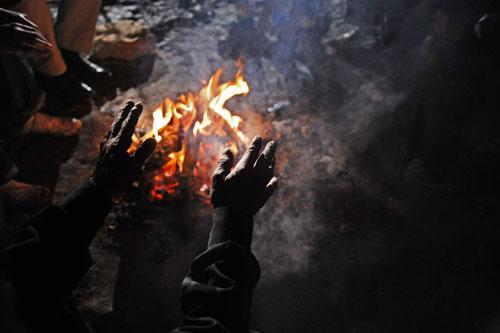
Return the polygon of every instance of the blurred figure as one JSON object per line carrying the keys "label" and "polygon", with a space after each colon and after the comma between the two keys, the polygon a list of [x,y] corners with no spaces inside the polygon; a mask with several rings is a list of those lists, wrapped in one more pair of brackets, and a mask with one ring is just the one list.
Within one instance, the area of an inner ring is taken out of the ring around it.
{"label": "blurred figure", "polygon": [[[26,15],[0,8],[0,38],[7,41],[0,46],[0,90],[2,95],[4,119],[8,121],[8,130],[20,132],[24,134],[49,134],[59,136],[71,136],[76,134],[82,126],[81,122],[75,119],[65,118],[57,118],[38,112],[42,109],[45,99],[45,94],[40,90],[22,59],[17,54],[22,53],[41,61],[48,58],[54,47],[42,34],[37,25],[28,19]],[[6,124],[2,130],[6,130]]]}
{"label": "blurred figure", "polygon": [[93,88],[97,89],[108,82],[110,74],[104,69],[88,60],[85,56],[91,52],[96,23],[101,4],[101,0],[64,0],[60,2],[55,28],[53,25],[51,13],[46,0],[23,0],[13,9],[20,12],[26,13],[31,20],[39,26],[42,33],[53,46],[50,50],[49,55],[45,60],[35,66],[37,80],[45,91],[61,100],[69,103],[84,102],[90,99]]}
{"label": "blurred figure", "polygon": [[[12,327],[23,328],[20,332],[92,332],[78,313],[71,294],[91,263],[88,247],[112,207],[112,198],[128,187],[140,173],[144,162],[155,148],[156,141],[152,139],[146,140],[132,156],[127,153],[135,127],[142,111],[142,105],[129,102],[121,111],[101,145],[101,153],[93,177],[83,184],[66,198],[60,205],[50,207],[28,222],[17,234],[2,253],[0,268],[0,300],[10,299],[10,302],[0,302],[5,308],[0,309],[0,332],[11,332]],[[4,314],[9,314],[6,320]]]}
{"label": "blurred figure", "polygon": [[40,90],[31,73],[17,53],[24,53],[36,58],[45,58],[53,47],[41,33],[36,25],[28,19],[25,15],[0,8],[0,36],[4,42],[0,45],[0,96],[2,101],[0,131],[0,192],[4,195],[7,212],[18,211],[28,212],[36,210],[49,204],[51,200],[51,191],[41,186],[28,184],[14,180],[19,171],[4,148],[7,142],[18,136],[25,135],[39,134],[61,136],[71,136],[77,134],[82,126],[81,121],[70,118],[61,118],[50,116],[41,112],[45,99],[45,94]]}
{"label": "blurred figure", "polygon": [[[493,15],[484,17],[483,9],[491,6],[484,1],[465,1],[443,0],[435,18],[436,41],[431,52],[427,55],[428,63],[417,83],[415,94],[412,99],[413,118],[409,132],[408,150],[414,157],[409,164],[405,176],[408,181],[431,189],[448,191],[460,188],[470,191],[485,190],[479,187],[486,182],[477,179],[490,179],[486,183],[499,181],[492,161],[497,160],[494,145],[497,139],[498,127],[500,120],[498,113],[497,89],[500,76],[498,57],[491,52],[496,47],[498,38],[495,34]],[[479,174],[476,170],[483,170]]]}

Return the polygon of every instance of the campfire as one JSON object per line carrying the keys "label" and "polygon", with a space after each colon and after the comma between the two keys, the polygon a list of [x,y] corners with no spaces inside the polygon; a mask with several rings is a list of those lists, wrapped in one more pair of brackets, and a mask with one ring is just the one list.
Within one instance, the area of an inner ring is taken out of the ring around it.
{"label": "campfire", "polygon": [[[244,65],[241,60],[236,63],[237,70],[233,81],[220,83],[223,72],[221,68],[217,69],[209,81],[204,83],[200,91],[196,94],[190,92],[179,96],[176,101],[167,98],[153,111],[151,122],[145,121],[133,137],[133,144],[129,152],[135,151],[140,143],[149,138],[154,137],[158,143],[157,151],[147,167],[144,183],[149,189],[149,200],[154,201],[161,201],[184,192],[191,196],[196,196],[207,202],[209,196],[210,175],[221,151],[226,147],[230,147],[236,155],[248,142],[248,138],[240,129],[243,119],[227,109],[226,103],[235,96],[244,96],[249,93],[250,88],[243,75]],[[143,128],[151,128],[147,131]]]}

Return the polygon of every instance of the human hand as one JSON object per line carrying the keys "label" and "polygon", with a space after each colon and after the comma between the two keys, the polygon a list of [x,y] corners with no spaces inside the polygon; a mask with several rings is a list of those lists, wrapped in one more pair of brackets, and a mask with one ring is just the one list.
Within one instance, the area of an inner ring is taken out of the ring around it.
{"label": "human hand", "polygon": [[0,44],[0,53],[6,53],[25,52],[37,55],[47,55],[52,46],[42,34],[36,24],[29,20],[25,14],[7,10],[0,8],[0,40],[2,41]]}
{"label": "human hand", "polygon": [[234,158],[233,154],[230,149],[226,149],[219,160],[218,165],[213,175],[212,179],[211,198],[214,208],[221,207],[226,207],[238,213],[253,217],[264,205],[277,188],[277,179],[274,175],[276,143],[272,141],[268,143],[261,154],[262,139],[257,136],[252,141],[242,158],[232,170]]}
{"label": "human hand", "polygon": [[116,118],[101,144],[100,149],[100,154],[96,169],[92,178],[96,184],[102,187],[108,196],[112,197],[124,190],[138,177],[141,172],[144,163],[154,150],[156,145],[156,140],[152,138],[145,140],[138,148],[132,156],[127,152],[132,142],[131,138],[143,109],[142,104],[129,101],[120,112]]}
{"label": "human hand", "polygon": [[493,45],[496,44],[497,38],[500,32],[500,14],[494,13],[488,13],[482,17],[476,24],[474,28],[477,37],[482,40]]}

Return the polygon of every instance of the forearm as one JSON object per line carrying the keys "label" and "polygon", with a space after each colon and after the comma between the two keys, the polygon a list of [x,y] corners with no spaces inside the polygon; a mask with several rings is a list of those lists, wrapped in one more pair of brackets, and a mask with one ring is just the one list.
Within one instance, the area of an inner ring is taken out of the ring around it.
{"label": "forearm", "polygon": [[103,223],[105,218],[109,213],[113,205],[112,201],[102,188],[98,187],[91,179],[81,185],[74,191],[66,197],[60,205],[61,209],[68,214],[69,219],[73,221],[75,227],[78,232],[78,237],[88,246],[94,238],[96,233]]}
{"label": "forearm", "polygon": [[211,247],[194,260],[189,273],[183,282],[181,303],[185,317],[184,324],[174,332],[247,332],[250,319],[250,309],[253,290],[260,276],[260,268],[256,259],[248,250],[233,242],[229,241]]}
{"label": "forearm", "polygon": [[[20,291],[34,294],[48,292],[50,297],[64,297],[73,290],[92,262],[88,250],[88,246],[102,223],[111,206],[111,201],[105,197],[93,183],[85,183],[66,198],[60,206],[52,206],[35,217],[23,227],[3,252],[6,268],[12,281]],[[38,278],[33,280],[33,275]]]}
{"label": "forearm", "polygon": [[62,245],[86,250],[112,207],[112,203],[102,190],[91,181],[87,181],[81,185],[65,198],[61,204],[52,207],[44,211],[30,221],[27,225],[36,229],[40,236],[40,245],[44,247],[53,248],[61,247]]}
{"label": "forearm", "polygon": [[182,297],[182,305],[185,318],[182,326],[176,329],[174,333],[195,332],[247,332],[250,318],[250,309],[253,290],[260,276],[260,269],[257,261],[250,251],[252,239],[253,225],[252,215],[242,213],[226,206],[214,208],[213,217],[213,223],[208,244],[208,249],[194,260],[190,272],[183,282]]}
{"label": "forearm", "polygon": [[210,234],[208,245],[209,248],[215,245],[229,241],[235,242],[244,248],[250,251],[251,247],[253,230],[253,220],[252,216],[237,211],[226,206],[220,206],[222,207],[215,208],[213,214],[213,225]]}

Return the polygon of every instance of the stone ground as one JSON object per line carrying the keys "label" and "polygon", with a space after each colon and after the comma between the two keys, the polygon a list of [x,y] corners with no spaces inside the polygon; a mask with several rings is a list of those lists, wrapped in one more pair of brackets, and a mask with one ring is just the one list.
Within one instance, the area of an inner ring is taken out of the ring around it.
{"label": "stone ground", "polygon": [[[120,105],[128,98],[141,99],[150,111],[165,95],[173,98],[184,91],[198,91],[201,79],[206,79],[221,65],[231,74],[233,60],[242,57],[246,63],[246,76],[253,90],[250,95],[231,104],[246,120],[244,132],[279,139],[278,169],[280,190],[256,219],[254,251],[261,263],[263,274],[254,296],[252,328],[264,332],[470,332],[480,319],[496,313],[499,299],[498,271],[489,264],[497,260],[498,219],[497,180],[487,156],[498,159],[498,141],[488,139],[477,144],[486,147],[482,159],[466,149],[467,134],[461,134],[462,141],[452,141],[452,156],[462,164],[451,172],[443,166],[436,176],[425,167],[446,164],[447,157],[432,158],[435,143],[411,145],[423,98],[420,87],[432,87],[428,68],[436,52],[433,25],[435,9],[431,1],[297,0],[287,2],[247,0],[127,1],[105,3],[101,22],[130,17],[150,27],[157,39],[157,54],[132,65],[109,63],[122,90],[117,98],[100,104],[84,121],[86,127],[78,139],[58,140],[39,137],[23,144],[29,147],[30,155],[19,160],[25,167],[24,178],[53,187],[58,201],[91,174],[97,158],[98,145]],[[209,209],[204,203],[176,199],[162,205],[147,203],[138,187],[112,212],[91,248],[95,263],[75,294],[83,312],[98,332],[166,332],[181,321],[178,297],[180,284],[193,258],[204,248],[210,224]],[[423,133],[463,133],[469,124],[480,132],[483,122],[471,122],[475,117],[436,116],[424,112],[424,128],[438,128]],[[458,93],[442,92],[452,100]],[[497,124],[494,116],[485,121]]]}

